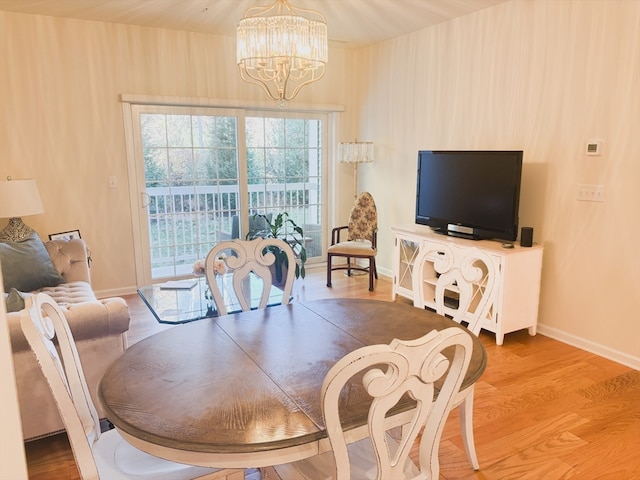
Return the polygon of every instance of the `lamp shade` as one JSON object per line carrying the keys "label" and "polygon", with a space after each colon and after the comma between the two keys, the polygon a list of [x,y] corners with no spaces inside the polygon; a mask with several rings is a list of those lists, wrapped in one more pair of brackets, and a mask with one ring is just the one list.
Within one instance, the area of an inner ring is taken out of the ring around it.
{"label": "lamp shade", "polygon": [[338,144],[338,158],[341,163],[368,163],[373,162],[374,151],[373,142],[347,142]]}
{"label": "lamp shade", "polygon": [[11,180],[0,181],[0,218],[12,218],[40,214],[44,213],[44,209],[36,183],[34,179],[15,180]]}

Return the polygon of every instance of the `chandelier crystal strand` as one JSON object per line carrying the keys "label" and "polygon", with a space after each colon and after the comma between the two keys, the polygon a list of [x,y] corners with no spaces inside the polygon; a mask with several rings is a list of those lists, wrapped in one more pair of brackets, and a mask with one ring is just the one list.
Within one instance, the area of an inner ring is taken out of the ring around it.
{"label": "chandelier crystal strand", "polygon": [[[318,80],[324,76],[328,55],[327,27],[325,18],[316,11],[294,8],[285,0],[278,0],[268,7],[255,7],[248,9],[237,27],[237,62],[243,80],[261,87],[272,100],[289,101],[295,97],[303,86]],[[304,18],[303,13],[315,18]]]}

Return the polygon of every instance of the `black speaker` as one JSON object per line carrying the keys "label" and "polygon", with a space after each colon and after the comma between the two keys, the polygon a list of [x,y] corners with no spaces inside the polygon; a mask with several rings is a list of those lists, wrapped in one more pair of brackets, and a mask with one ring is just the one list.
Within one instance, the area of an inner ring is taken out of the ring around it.
{"label": "black speaker", "polygon": [[533,243],[533,228],[531,227],[522,227],[521,230],[520,241],[520,245],[523,247],[532,247]]}

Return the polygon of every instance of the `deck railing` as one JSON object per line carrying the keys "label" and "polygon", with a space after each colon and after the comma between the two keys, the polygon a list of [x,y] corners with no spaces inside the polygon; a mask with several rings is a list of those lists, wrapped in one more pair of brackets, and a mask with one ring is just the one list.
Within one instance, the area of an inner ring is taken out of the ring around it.
{"label": "deck railing", "polygon": [[[153,278],[188,274],[193,263],[199,258],[203,258],[212,246],[221,241],[239,236],[233,226],[235,217],[240,216],[240,192],[237,185],[149,187],[145,190],[148,197],[148,215]],[[311,239],[307,246],[307,254],[309,258],[322,255],[322,235],[320,193],[317,184],[303,183],[289,184],[261,184],[249,185],[249,214],[286,211],[294,221],[304,229],[305,236]]]}

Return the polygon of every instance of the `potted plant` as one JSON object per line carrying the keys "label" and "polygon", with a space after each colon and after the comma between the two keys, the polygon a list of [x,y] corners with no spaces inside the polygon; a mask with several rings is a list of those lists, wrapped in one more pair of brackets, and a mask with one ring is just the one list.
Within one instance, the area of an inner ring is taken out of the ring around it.
{"label": "potted plant", "polygon": [[[299,262],[296,262],[295,269],[295,278],[305,277],[305,264],[307,259],[306,250],[304,244],[304,236],[303,229],[292,220],[287,212],[282,212],[273,217],[271,215],[257,214],[252,215],[253,220],[261,219],[261,222],[265,228],[258,230],[250,231],[246,238],[250,240],[258,237],[267,238],[278,238],[287,242],[292,248]],[[286,254],[277,247],[268,247],[268,250],[275,255],[275,261],[273,266],[275,274],[275,284],[279,284],[286,276],[287,269],[289,268],[288,261]]]}

